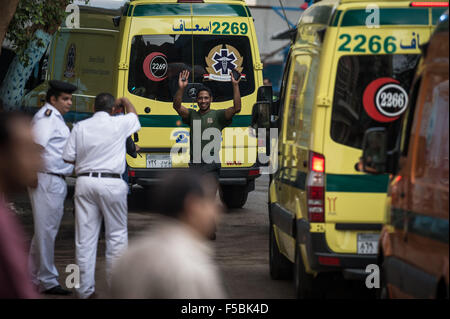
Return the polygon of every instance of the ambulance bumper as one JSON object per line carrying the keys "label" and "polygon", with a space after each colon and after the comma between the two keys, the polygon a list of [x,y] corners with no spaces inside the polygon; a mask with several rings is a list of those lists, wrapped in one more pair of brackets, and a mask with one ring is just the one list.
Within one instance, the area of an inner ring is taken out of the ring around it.
{"label": "ambulance bumper", "polygon": [[[254,190],[254,180],[262,174],[254,172],[259,168],[255,166],[245,168],[220,168],[219,183],[222,185],[240,185],[242,186],[249,185],[249,191]],[[164,175],[169,173],[185,171],[190,168],[181,168],[159,169],[137,169],[129,168],[129,180],[131,184],[136,184],[147,187],[160,184]]]}

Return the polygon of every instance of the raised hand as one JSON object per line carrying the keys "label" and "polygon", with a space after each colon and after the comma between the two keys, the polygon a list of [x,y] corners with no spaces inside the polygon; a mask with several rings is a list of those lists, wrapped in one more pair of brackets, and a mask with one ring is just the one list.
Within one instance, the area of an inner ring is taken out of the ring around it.
{"label": "raised hand", "polygon": [[184,71],[180,72],[178,86],[179,84],[179,88],[185,89],[188,84],[188,81],[190,73],[188,70],[182,70]]}

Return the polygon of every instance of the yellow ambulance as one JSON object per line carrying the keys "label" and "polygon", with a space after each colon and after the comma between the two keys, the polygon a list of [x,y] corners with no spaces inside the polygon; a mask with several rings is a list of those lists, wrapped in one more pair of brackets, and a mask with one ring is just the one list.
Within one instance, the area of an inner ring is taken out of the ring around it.
{"label": "yellow ambulance", "polygon": [[367,266],[377,263],[378,242],[380,231],[387,218],[389,201],[387,192],[389,175],[372,175],[361,172],[359,162],[362,155],[362,143],[365,131],[372,127],[385,127],[390,132],[397,132],[400,127],[399,119],[408,106],[408,95],[416,66],[420,57],[420,46],[427,42],[440,15],[448,6],[448,2],[435,2],[342,0],[318,2],[307,9],[300,18],[284,71],[277,123],[279,130],[278,151],[271,160],[278,163],[278,171],[271,176],[269,195],[270,237],[270,274],[273,279],[286,278],[293,274],[297,298],[322,296],[332,281],[329,276],[342,274],[347,279],[365,278]]}
{"label": "yellow ambulance", "polygon": [[[242,207],[246,203],[248,192],[254,190],[254,179],[261,175],[257,158],[258,147],[256,137],[249,135],[252,108],[257,99],[257,92],[262,83],[262,66],[252,16],[244,0],[171,0],[114,1],[110,2],[91,0],[88,6],[80,6],[80,28],[70,28],[63,25],[55,36],[49,49],[46,80],[55,79],[67,81],[76,84],[79,89],[74,96],[73,110],[65,116],[68,122],[75,122],[92,115],[94,96],[101,92],[109,92],[118,97],[125,96],[133,103],[138,112],[142,128],[133,138],[141,150],[137,159],[127,158],[130,182],[146,186],[157,185],[160,179],[158,174],[170,170],[187,168],[189,157],[189,129],[181,120],[172,107],[179,72],[186,68],[191,71],[190,84],[183,99],[183,104],[197,110],[194,97],[200,83],[209,86],[214,94],[213,110],[232,106],[232,87],[229,78],[231,70],[236,69],[244,76],[240,84],[242,100],[242,111],[233,118],[232,125],[224,130],[222,143],[220,181],[224,203],[230,208]],[[28,93],[24,100],[25,107],[37,107],[41,105],[47,86],[46,81]],[[179,151],[170,153],[174,146]]]}

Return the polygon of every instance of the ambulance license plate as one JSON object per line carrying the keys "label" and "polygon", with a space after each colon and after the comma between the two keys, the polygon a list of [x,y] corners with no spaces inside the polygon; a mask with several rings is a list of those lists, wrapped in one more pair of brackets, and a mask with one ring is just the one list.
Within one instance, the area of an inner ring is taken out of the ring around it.
{"label": "ambulance license plate", "polygon": [[357,253],[360,254],[377,254],[378,252],[378,246],[379,234],[361,233],[357,235]]}
{"label": "ambulance license plate", "polygon": [[170,168],[172,167],[172,163],[171,159],[170,154],[147,154],[146,158],[147,160],[147,168]]}

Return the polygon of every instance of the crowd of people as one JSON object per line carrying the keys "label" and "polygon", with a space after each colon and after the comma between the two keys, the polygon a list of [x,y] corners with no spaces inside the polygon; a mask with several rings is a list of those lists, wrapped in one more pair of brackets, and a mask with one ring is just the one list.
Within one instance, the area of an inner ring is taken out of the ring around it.
{"label": "crowd of people", "polygon": [[[213,163],[191,160],[196,155],[191,152],[190,170],[165,176],[158,192],[157,211],[166,217],[150,231],[128,248],[127,205],[128,183],[122,178],[126,170],[126,152],[135,156],[139,148],[130,137],[141,128],[135,107],[127,98],[114,98],[110,93],[100,93],[95,97],[93,117],[73,124],[71,131],[65,122],[64,116],[72,108],[72,95],[78,87],[65,82],[53,80],[47,93],[45,104],[32,118],[25,113],[0,111],[0,298],[38,298],[41,294],[68,295],[74,293],[61,284],[55,262],[55,240],[64,212],[64,205],[67,195],[66,177],[76,175],[74,199],[75,211],[75,263],[80,269],[80,282],[75,289],[78,298],[96,298],[95,273],[98,241],[103,223],[106,243],[106,276],[111,298],[223,298],[225,294],[218,272],[214,264],[212,251],[208,239],[215,239],[216,223],[222,207],[217,198],[220,161],[217,154],[210,154],[214,159]],[[206,86],[197,90],[198,112],[181,106],[182,97],[189,80],[189,71],[182,71],[179,76],[179,88],[174,100],[174,108],[192,130],[195,119],[201,122],[201,131],[211,127],[222,129],[231,123],[232,117],[240,111],[239,79],[232,76],[234,106],[224,110],[211,110],[212,92]],[[33,214],[34,232],[27,257],[23,231],[8,203],[11,194],[28,191]]]}

